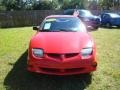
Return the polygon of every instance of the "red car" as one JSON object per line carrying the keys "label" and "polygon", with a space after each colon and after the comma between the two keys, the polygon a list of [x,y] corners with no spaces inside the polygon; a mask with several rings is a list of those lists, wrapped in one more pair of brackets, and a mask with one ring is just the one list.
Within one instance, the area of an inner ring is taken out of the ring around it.
{"label": "red car", "polygon": [[90,34],[87,32],[85,27],[81,20],[77,17],[68,15],[53,15],[45,18],[45,19],[39,27],[33,27],[34,30],[37,30],[37,32],[32,38],[29,45],[28,54],[28,58],[27,67],[28,71],[33,72],[46,74],[59,75],[69,75],[85,73],[89,73],[96,70],[97,65],[96,56],[96,51],[95,44]]}

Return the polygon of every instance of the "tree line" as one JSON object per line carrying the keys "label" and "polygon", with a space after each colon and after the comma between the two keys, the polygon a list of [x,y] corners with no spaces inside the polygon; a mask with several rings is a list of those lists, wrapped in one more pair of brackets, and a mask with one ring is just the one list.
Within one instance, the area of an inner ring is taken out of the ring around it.
{"label": "tree line", "polygon": [[120,0],[0,0],[0,11],[7,11],[22,10],[54,10],[65,9],[80,8],[86,8],[85,6],[89,4],[93,6],[95,5],[100,7],[102,9],[108,9],[108,10],[112,8],[117,7],[119,8],[120,6]]}

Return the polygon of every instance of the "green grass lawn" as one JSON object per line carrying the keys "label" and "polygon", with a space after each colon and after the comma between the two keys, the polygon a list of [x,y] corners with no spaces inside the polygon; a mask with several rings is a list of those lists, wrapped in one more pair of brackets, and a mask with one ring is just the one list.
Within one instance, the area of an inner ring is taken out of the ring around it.
{"label": "green grass lawn", "polygon": [[84,74],[80,75],[68,76],[58,76],[40,75],[36,74],[38,75],[31,74],[26,71],[27,51],[28,46],[30,38],[35,34],[35,30],[34,32],[31,27],[26,27],[22,28],[16,28],[0,29],[0,90],[85,90],[119,90],[120,88],[120,29],[99,29],[98,31],[90,32],[93,36],[96,42],[97,46],[97,50],[98,68],[96,72],[95,72],[91,75]]}

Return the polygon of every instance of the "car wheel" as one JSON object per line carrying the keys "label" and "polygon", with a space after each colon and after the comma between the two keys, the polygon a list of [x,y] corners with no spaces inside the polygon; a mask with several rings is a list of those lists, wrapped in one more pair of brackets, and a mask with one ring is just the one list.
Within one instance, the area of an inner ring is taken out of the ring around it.
{"label": "car wheel", "polygon": [[112,26],[109,22],[105,24],[107,25],[106,26],[107,28],[111,28]]}
{"label": "car wheel", "polygon": [[119,28],[120,28],[120,26],[116,26]]}
{"label": "car wheel", "polygon": [[94,29],[96,30],[100,27],[98,26],[94,27]]}

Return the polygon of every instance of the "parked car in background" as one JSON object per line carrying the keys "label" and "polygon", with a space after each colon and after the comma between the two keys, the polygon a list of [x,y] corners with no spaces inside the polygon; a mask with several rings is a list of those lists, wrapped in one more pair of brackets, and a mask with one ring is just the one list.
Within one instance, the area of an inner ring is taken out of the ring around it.
{"label": "parked car in background", "polygon": [[[79,11],[78,17],[83,21],[87,28],[89,27],[90,28],[93,30],[95,30],[99,28],[100,24],[100,17],[93,15],[89,10],[77,9],[69,9],[64,11],[64,15],[74,15],[75,11],[76,12],[78,13]],[[75,15],[76,15],[76,14],[75,13]]]}
{"label": "parked car in background", "polygon": [[94,41],[92,37],[87,31],[83,23],[79,18],[72,15],[71,16],[65,15],[53,15],[55,16],[50,16],[46,17],[42,24],[41,24],[40,28],[34,27],[32,28],[35,30],[37,30],[37,32],[32,38],[29,45],[28,54],[28,63],[27,69],[31,72],[41,73],[45,74],[64,75],[68,75],[85,73],[89,73],[96,70],[97,66],[96,55],[96,47]]}
{"label": "parked car in background", "polygon": [[108,27],[109,28],[113,26],[115,26],[120,27],[120,15],[116,13],[104,13],[102,14],[101,15],[101,25],[104,26]]}

